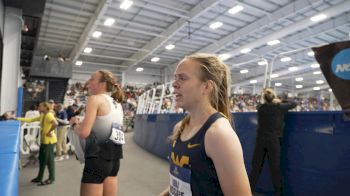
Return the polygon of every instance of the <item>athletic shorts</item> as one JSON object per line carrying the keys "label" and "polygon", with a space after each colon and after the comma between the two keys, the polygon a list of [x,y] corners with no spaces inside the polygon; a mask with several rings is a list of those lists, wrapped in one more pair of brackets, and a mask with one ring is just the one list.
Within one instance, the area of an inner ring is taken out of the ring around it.
{"label": "athletic shorts", "polygon": [[86,159],[85,160],[85,165],[81,182],[86,183],[101,184],[107,177],[112,176],[112,177],[117,176],[120,166],[120,159],[112,160],[105,160],[101,158],[88,158]]}

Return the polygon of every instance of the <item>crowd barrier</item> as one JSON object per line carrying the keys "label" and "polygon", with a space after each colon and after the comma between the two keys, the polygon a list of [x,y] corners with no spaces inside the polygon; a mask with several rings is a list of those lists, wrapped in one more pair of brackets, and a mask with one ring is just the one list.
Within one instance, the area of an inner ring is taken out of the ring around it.
{"label": "crowd barrier", "polygon": [[[319,196],[340,195],[348,195],[348,185],[350,181],[350,120],[344,116],[342,112],[291,112],[286,115],[286,121],[282,146],[282,155],[281,159],[282,167],[284,190],[284,195],[289,196],[306,196],[315,195]],[[136,143],[148,151],[167,160],[170,150],[170,146],[168,141],[168,137],[171,133],[174,125],[185,116],[183,114],[140,114],[135,117],[134,138]],[[245,113],[233,113],[234,126],[242,145],[247,172],[249,173],[251,169],[251,162],[255,143],[257,120],[257,115],[254,111]],[[269,195],[273,195],[273,188],[269,172],[267,160],[265,160],[264,167],[255,191]]]}
{"label": "crowd barrier", "polygon": [[18,196],[18,174],[19,154],[20,132],[20,123],[17,121],[1,121],[0,124],[0,195],[7,196]]}

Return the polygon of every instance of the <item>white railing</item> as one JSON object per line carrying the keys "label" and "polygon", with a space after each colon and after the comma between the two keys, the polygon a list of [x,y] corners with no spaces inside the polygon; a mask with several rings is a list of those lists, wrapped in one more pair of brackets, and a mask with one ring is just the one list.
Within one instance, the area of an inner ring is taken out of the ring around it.
{"label": "white railing", "polygon": [[[138,106],[136,112],[138,114],[149,114],[170,113],[176,113],[175,106],[175,102],[173,99],[173,92],[174,90],[171,82],[165,84],[159,85],[149,90],[144,92],[143,94],[139,96],[138,102]],[[172,102],[169,104],[168,102]],[[166,103],[165,100],[167,101]]]}
{"label": "white railing", "polygon": [[[20,150],[23,155],[27,155],[31,153],[31,151],[30,146],[32,142],[36,142],[39,147],[40,143],[40,129],[41,131],[40,123],[38,122],[35,122],[31,123],[23,123],[21,127],[20,136]],[[67,149],[70,149],[74,151],[73,145],[72,147],[70,143],[71,142],[67,143]],[[26,129],[26,134],[24,134],[24,133]],[[56,131],[56,136],[57,134],[57,129]],[[69,130],[69,125],[68,128]]]}

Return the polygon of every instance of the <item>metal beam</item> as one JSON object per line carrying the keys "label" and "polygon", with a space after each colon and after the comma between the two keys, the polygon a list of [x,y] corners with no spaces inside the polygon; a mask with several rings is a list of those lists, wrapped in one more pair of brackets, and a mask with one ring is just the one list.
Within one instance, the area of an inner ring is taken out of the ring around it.
{"label": "metal beam", "polygon": [[[226,44],[231,43],[239,38],[240,38],[258,30],[272,23],[271,17],[275,19],[275,21],[279,20],[288,16],[291,14],[295,14],[295,10],[300,10],[311,6],[316,3],[317,3],[323,0],[307,0],[309,1],[302,0],[298,0],[296,1],[291,3],[281,8],[274,12],[269,16],[265,16],[258,20],[230,34],[208,46],[201,49],[197,52],[203,52],[214,53],[225,47]],[[305,26],[302,27],[305,28]],[[270,41],[272,40],[267,40]]]}
{"label": "metal beam", "polygon": [[[293,33],[297,32],[297,31],[305,29],[305,27],[311,26],[315,24],[314,22],[310,21],[309,17],[306,18],[293,24],[292,24],[287,27],[280,30],[276,32],[270,34],[262,38],[256,40],[240,47],[232,51],[227,53],[228,54],[232,55],[232,57],[238,55],[242,49],[247,48],[253,49],[260,46],[265,45],[266,45],[267,42],[272,40],[279,39]],[[344,2],[336,5],[332,7],[322,11],[322,13],[326,14],[328,18],[331,18],[349,10],[350,5],[350,1],[346,1]]]}
{"label": "metal beam", "polygon": [[[178,32],[187,24],[187,20],[180,18],[172,24],[164,31],[160,34],[165,37],[159,37],[155,38],[143,47],[143,49],[149,50],[149,52],[138,52],[131,56],[132,59],[137,59],[137,61],[133,63],[127,62],[122,63],[127,66],[132,67],[136,65],[140,62],[142,61],[154,52]],[[215,6],[219,3],[219,1],[213,0],[204,0],[197,5],[189,11],[190,20],[193,20],[210,9],[211,8]]]}
{"label": "metal beam", "polygon": [[[149,52],[149,50],[144,50],[146,49],[132,47],[120,45],[119,43],[119,45],[115,44],[111,43],[113,44],[99,42],[95,41],[90,41],[89,44],[99,45],[104,46],[106,46],[114,48],[120,48],[125,49],[138,51]],[[107,47],[106,50],[108,50]]]}
{"label": "metal beam", "polygon": [[[111,56],[101,55],[93,54],[89,54],[84,53],[80,54],[83,56],[87,56],[100,58],[111,59],[117,60],[132,61],[137,61],[137,59],[128,58]],[[125,66],[127,65],[123,65],[121,66]]]}
{"label": "metal beam", "polygon": [[73,63],[74,62],[75,62],[81,52],[87,43],[92,32],[100,19],[104,14],[107,10],[109,5],[112,3],[112,0],[100,0],[98,5],[93,16],[90,19],[79,39],[78,43],[77,44],[72,51],[69,57]]}
{"label": "metal beam", "polygon": [[[164,36],[158,33],[154,33],[138,29],[127,27],[115,26],[112,26],[108,27],[108,29],[121,30],[135,33],[147,35],[157,37],[164,37]],[[98,26],[101,28],[105,28],[107,27],[101,24]]]}

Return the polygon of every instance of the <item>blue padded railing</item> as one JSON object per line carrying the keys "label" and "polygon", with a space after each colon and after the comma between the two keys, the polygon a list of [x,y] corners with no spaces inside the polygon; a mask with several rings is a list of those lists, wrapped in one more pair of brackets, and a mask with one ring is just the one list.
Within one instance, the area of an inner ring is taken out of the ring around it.
{"label": "blue padded railing", "polygon": [[19,121],[2,121],[0,124],[0,195],[5,196],[18,196],[18,183],[19,153],[20,131],[20,125]]}
{"label": "blue padded railing", "polygon": [[[319,196],[340,195],[349,195],[348,186],[350,179],[350,120],[345,117],[342,112],[290,112],[286,116],[281,158],[284,188],[284,195],[291,196],[315,195]],[[147,114],[143,115],[137,115],[135,119],[134,138],[136,143],[148,151],[167,160],[170,150],[170,146],[167,139],[176,123],[184,117],[184,114]],[[249,174],[251,169],[251,163],[255,142],[257,122],[257,115],[254,111],[245,113],[234,113],[234,126],[243,148],[245,165]],[[269,195],[273,195],[273,188],[269,172],[267,160],[266,160],[255,191]]]}

